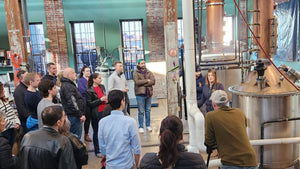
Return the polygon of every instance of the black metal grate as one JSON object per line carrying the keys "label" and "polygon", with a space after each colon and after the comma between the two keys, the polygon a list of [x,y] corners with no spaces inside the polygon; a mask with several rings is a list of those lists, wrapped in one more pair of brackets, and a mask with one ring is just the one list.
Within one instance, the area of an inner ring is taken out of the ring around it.
{"label": "black metal grate", "polygon": [[29,24],[30,36],[32,50],[32,54],[34,62],[34,71],[43,75],[45,75],[47,70],[45,70],[45,66],[47,64],[47,60],[44,56],[43,58],[43,50],[44,52],[46,48],[45,45],[45,40],[44,35],[43,24],[41,23],[31,23]]}
{"label": "black metal grate", "polygon": [[80,72],[80,69],[85,65],[89,66],[93,72],[94,72],[97,66],[97,58],[95,40],[94,23],[92,22],[71,22],[71,28],[73,41],[73,45],[75,57],[75,60],[76,64],[75,64],[77,72]]}
{"label": "black metal grate", "polygon": [[132,79],[132,76],[133,72],[136,68],[137,61],[140,59],[144,59],[144,55],[143,30],[143,22],[142,18],[137,20],[120,20],[121,32],[122,43],[123,53],[124,59],[123,57],[125,69],[125,75],[127,79]]}

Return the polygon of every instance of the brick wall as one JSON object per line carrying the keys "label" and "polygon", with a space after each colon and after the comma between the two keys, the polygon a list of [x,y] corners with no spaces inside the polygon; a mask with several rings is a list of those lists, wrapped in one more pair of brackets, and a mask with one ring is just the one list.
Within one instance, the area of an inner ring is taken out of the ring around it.
{"label": "brick wall", "polygon": [[56,1],[48,0],[44,0],[45,13],[47,25],[47,30],[49,42],[49,52],[51,52],[51,61],[57,63],[58,63],[58,69],[62,68],[69,67],[68,51],[67,44],[67,40],[66,35],[64,18],[63,5],[62,0],[54,0]]}
{"label": "brick wall", "polygon": [[[162,62],[165,64],[165,54],[164,33],[164,14],[163,1],[161,0],[146,0],[146,13],[147,15],[148,45],[150,53],[149,54],[149,58],[150,62]],[[154,90],[153,97],[160,98],[167,98],[166,81],[166,75],[164,74],[154,72],[154,75],[156,79],[156,83],[154,87]],[[166,69],[164,64],[164,66],[162,67],[158,67],[158,69]],[[161,65],[161,63],[157,63],[159,65]],[[155,63],[149,63],[151,64],[155,64]]]}
{"label": "brick wall", "polygon": [[149,57],[151,62],[154,61],[165,61],[165,57],[164,38],[164,16],[163,1],[161,0],[146,0],[146,8],[147,20],[148,38],[149,52],[150,50]]}

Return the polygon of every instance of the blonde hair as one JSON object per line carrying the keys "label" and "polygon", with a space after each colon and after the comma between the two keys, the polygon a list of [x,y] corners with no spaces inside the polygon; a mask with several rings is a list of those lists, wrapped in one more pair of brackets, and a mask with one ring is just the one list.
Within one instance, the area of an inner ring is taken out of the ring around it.
{"label": "blonde hair", "polygon": [[27,73],[24,78],[24,82],[26,85],[30,85],[30,81],[34,81],[35,77],[39,75],[36,73]]}
{"label": "blonde hair", "polygon": [[56,86],[61,87],[61,77],[63,77],[63,71],[62,71],[58,73],[57,77]]}
{"label": "blonde hair", "polygon": [[209,69],[207,72],[205,80],[206,81],[206,85],[209,85],[208,74],[211,73],[214,75],[215,79],[215,85],[216,83],[215,87],[215,89],[218,83],[219,83],[216,71],[213,69]]}

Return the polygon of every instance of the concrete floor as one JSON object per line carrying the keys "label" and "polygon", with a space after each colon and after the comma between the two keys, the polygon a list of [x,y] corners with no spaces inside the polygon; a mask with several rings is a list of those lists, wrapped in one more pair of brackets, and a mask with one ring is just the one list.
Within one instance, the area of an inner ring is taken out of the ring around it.
{"label": "concrete floor", "polygon": [[[156,107],[152,107],[151,112],[151,125],[153,129],[153,131],[151,132],[147,132],[146,129],[144,134],[140,134],[141,146],[142,147],[141,154],[141,158],[143,157],[145,153],[150,152],[158,152],[158,148],[159,142],[158,138],[160,125],[162,119],[166,117],[168,115],[167,110],[167,100],[165,99],[158,99],[159,105],[160,106]],[[100,168],[100,162],[101,158],[96,157],[93,151],[93,144],[91,143],[85,142],[87,146],[87,148],[89,152],[89,160],[88,165],[84,166],[83,165],[83,169],[91,169]],[[132,108],[131,110],[131,114],[130,116],[137,120],[138,114],[138,109],[136,108]],[[184,143],[188,143],[188,134],[184,134],[184,138],[183,141]],[[205,152],[204,154],[202,154],[204,160],[206,161],[207,156]],[[90,126],[90,134],[88,135],[92,136],[92,129]]]}

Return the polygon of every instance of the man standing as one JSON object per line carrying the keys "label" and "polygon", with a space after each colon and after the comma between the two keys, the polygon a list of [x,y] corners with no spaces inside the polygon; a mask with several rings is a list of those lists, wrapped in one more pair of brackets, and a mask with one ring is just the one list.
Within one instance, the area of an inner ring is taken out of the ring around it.
{"label": "man standing", "polygon": [[128,95],[127,93],[129,89],[128,88],[126,79],[124,74],[123,73],[123,66],[122,62],[118,61],[114,62],[115,70],[110,76],[108,80],[108,91],[116,90],[120,90],[124,92],[125,94],[125,107],[123,111],[126,116],[126,113],[127,111],[129,115],[130,113],[129,100]]}
{"label": "man standing", "polygon": [[153,73],[146,69],[145,60],[143,59],[139,59],[138,61],[137,68],[134,72],[133,74],[133,78],[135,85],[135,92],[138,108],[139,133],[144,133],[144,115],[145,117],[146,123],[146,127],[148,131],[152,131],[152,129],[150,125],[150,118],[151,104],[151,100],[153,93],[153,87],[151,86],[155,85],[155,79]]}
{"label": "man standing", "polygon": [[255,152],[249,141],[249,139],[246,130],[246,118],[244,114],[241,110],[235,108],[231,108],[227,106],[228,98],[226,92],[222,90],[217,90],[211,94],[211,98],[214,110],[206,114],[205,121],[205,144],[207,147],[207,152],[211,153],[213,145],[217,145],[218,153],[220,154],[222,166],[221,169],[233,168],[253,169],[257,169],[257,164]]}
{"label": "man standing", "polygon": [[42,113],[42,118],[44,125],[41,129],[27,133],[24,137],[21,143],[20,152],[19,156],[21,169],[75,169],[76,165],[70,140],[65,136],[58,133],[58,129],[63,126],[66,121],[66,117],[62,107],[57,105],[45,108]]}
{"label": "man standing", "polygon": [[62,103],[64,110],[66,113],[71,124],[70,132],[77,135],[80,139],[81,138],[82,132],[82,124],[85,120],[84,109],[84,101],[79,91],[74,82],[76,79],[76,74],[73,68],[66,68],[63,73],[63,77],[61,79],[61,83],[60,94]]}
{"label": "man standing", "polygon": [[103,156],[102,155],[103,160],[106,160],[106,169],[120,169],[118,168],[134,169],[138,168],[139,164],[140,152],[140,145],[136,122],[133,118],[124,115],[122,111],[125,106],[125,102],[124,93],[119,90],[112,90],[108,95],[108,101],[112,109],[111,114],[100,120],[99,125],[99,138],[100,150]]}
{"label": "man standing", "polygon": [[23,134],[25,134],[29,131],[28,130],[26,126],[26,122],[29,115],[29,113],[25,104],[24,97],[25,97],[25,93],[27,90],[28,86],[25,84],[24,79],[24,78],[27,73],[25,70],[19,70],[18,74],[17,72],[17,77],[20,81],[19,85],[16,88],[13,95],[14,97],[15,102],[18,113],[22,128],[23,128]]}
{"label": "man standing", "polygon": [[53,82],[56,86],[57,76],[56,77],[57,72],[57,65],[55,63],[51,62],[47,64],[48,75],[47,73],[42,80],[46,80],[45,79],[53,81]]}
{"label": "man standing", "polygon": [[[203,87],[205,84],[205,77],[202,76],[201,69],[199,66],[196,66],[196,84],[197,98],[197,102],[200,103],[202,96]],[[199,105],[198,107],[200,108]]]}
{"label": "man standing", "polygon": [[57,95],[57,91],[56,87],[52,81],[46,79],[41,81],[38,86],[39,92],[40,94],[43,98],[39,103],[37,107],[38,123],[38,127],[41,128],[43,127],[43,124],[41,116],[42,111],[47,107],[51,106],[52,105],[56,105],[52,102],[53,100],[53,98]]}

